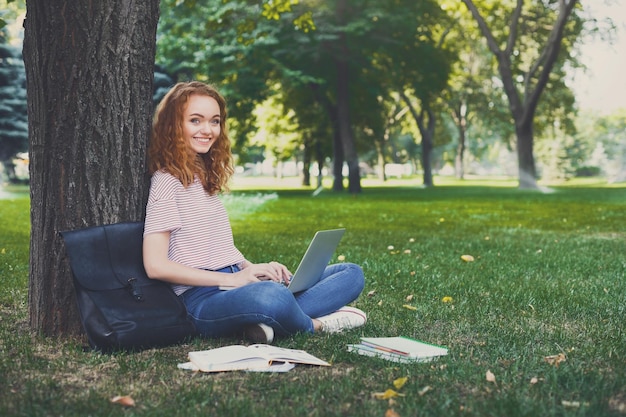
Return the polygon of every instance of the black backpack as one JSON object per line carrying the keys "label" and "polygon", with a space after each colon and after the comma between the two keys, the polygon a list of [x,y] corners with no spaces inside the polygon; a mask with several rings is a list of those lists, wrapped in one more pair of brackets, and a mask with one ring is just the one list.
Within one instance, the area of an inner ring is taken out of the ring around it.
{"label": "black backpack", "polygon": [[175,344],[190,338],[196,333],[182,300],[173,292],[169,284],[148,278],[144,269],[142,256],[143,222],[128,222],[86,228],[77,230],[61,232],[69,258],[82,324],[92,348],[105,352],[120,350],[138,350]]}

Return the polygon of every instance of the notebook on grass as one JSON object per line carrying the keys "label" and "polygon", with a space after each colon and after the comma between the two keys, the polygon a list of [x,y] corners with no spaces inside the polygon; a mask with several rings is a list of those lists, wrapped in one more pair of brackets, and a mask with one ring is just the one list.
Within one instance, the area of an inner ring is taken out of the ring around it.
{"label": "notebook on grass", "polygon": [[392,361],[402,363],[427,362],[448,354],[448,348],[427,343],[403,336],[397,337],[361,337],[361,343],[348,345],[348,351],[355,352],[362,355],[378,357]]}
{"label": "notebook on grass", "polygon": [[[288,285],[288,289],[293,293],[299,292],[308,289],[317,282],[329,263],[346,229],[342,228],[340,229],[324,230],[316,232]],[[233,289],[234,287],[221,286],[220,289],[224,290]]]}

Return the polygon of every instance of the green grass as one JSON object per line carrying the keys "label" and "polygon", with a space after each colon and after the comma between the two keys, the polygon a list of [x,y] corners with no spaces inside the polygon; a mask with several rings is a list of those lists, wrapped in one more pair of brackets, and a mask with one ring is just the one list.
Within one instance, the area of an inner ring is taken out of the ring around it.
{"label": "green grass", "polygon": [[[365,292],[354,304],[369,314],[367,326],[339,335],[298,336],[277,341],[280,346],[303,349],[334,364],[330,369],[300,366],[286,374],[229,373],[209,375],[177,370],[176,364],[185,361],[187,351],[243,342],[237,339],[195,340],[189,344],[131,354],[102,355],[83,350],[80,341],[33,338],[27,326],[27,297],[29,212],[28,198],[0,201],[0,416],[178,416],[201,415],[238,416],[383,416],[389,408],[404,416],[620,416],[626,412],[626,187],[593,183],[555,186],[547,193],[520,190],[507,184],[441,182],[433,189],[421,189],[396,180],[395,187],[369,186],[357,197],[325,191],[313,198],[310,190],[237,188],[227,200],[238,246],[253,261],[276,259],[294,268],[315,230],[343,226],[348,230],[336,254],[363,265],[367,279]],[[433,363],[402,365],[348,353],[345,346],[363,336],[387,336],[404,335],[449,347],[450,355]],[[372,394],[391,388],[393,379],[406,376],[408,381],[394,401],[374,399]],[[109,401],[116,395],[131,395],[138,405],[126,409]],[[548,364],[544,357],[563,353],[567,359],[558,366]],[[496,383],[485,380],[488,369],[496,376]],[[463,254],[473,255],[475,262],[462,262]],[[453,297],[450,303],[441,302],[443,297]]]}

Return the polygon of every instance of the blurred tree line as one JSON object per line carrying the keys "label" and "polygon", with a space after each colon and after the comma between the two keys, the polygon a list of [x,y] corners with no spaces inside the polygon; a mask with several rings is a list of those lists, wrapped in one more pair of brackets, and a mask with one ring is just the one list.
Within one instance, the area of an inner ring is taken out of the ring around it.
{"label": "blurred tree line", "polygon": [[[10,182],[18,182],[23,181],[16,172],[17,155],[27,152],[28,147],[28,131],[25,70],[21,52],[21,38],[11,39],[9,28],[5,25],[7,21],[15,22],[19,14],[24,10],[25,4],[23,0],[9,4],[2,5],[0,17],[0,44],[0,169],[0,183],[4,179]],[[23,164],[27,163],[27,159],[21,159]]]}
{"label": "blurred tree line", "polygon": [[[582,38],[594,32],[610,32],[612,28],[586,15],[581,4],[553,1],[527,2],[507,0],[475,1],[393,0],[383,1],[347,0],[258,2],[246,0],[161,0],[154,84],[155,104],[175,81],[198,79],[216,84],[228,99],[231,133],[240,166],[270,158],[277,164],[296,159],[302,167],[303,184],[311,185],[311,167],[318,166],[318,186],[322,167],[334,173],[334,190],[344,189],[344,165],[347,169],[349,192],[360,192],[360,177],[371,172],[385,180],[385,164],[409,164],[422,173],[425,186],[433,185],[432,174],[446,168],[460,178],[470,173],[516,175],[533,187],[535,178],[566,179],[583,175],[604,175],[613,180],[624,180],[626,111],[611,115],[579,114],[573,94],[567,83],[573,68],[581,67],[576,55]],[[16,154],[28,150],[25,80],[20,48],[4,26],[0,31],[0,159],[6,180],[17,181],[12,165]],[[1,20],[10,24],[24,11],[25,1],[3,1]],[[558,45],[554,43],[559,19],[563,19]],[[566,12],[559,8],[566,4],[572,8]]]}

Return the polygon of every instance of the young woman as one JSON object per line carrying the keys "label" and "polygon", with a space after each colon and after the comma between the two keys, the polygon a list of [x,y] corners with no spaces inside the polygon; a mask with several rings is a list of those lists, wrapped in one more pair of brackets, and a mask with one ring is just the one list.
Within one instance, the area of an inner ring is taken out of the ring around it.
{"label": "young woman", "polygon": [[[275,334],[281,336],[304,332],[313,333],[319,331],[336,332],[366,324],[366,315],[362,311],[345,305],[356,299],[364,288],[364,276],[360,267],[350,263],[329,265],[318,283],[311,288],[294,295],[283,285],[289,282],[291,272],[279,262],[251,263],[235,246],[232,231],[227,214],[217,194],[227,190],[227,184],[233,172],[231,148],[225,125],[226,105],[224,98],[212,86],[199,82],[177,83],[162,100],[156,111],[148,154],[148,162],[152,178],[146,214],[143,249],[144,266],[149,277],[168,282],[183,300],[200,334],[209,337],[242,334],[253,342],[271,343]],[[219,286],[237,287],[228,291],[220,291]]]}

